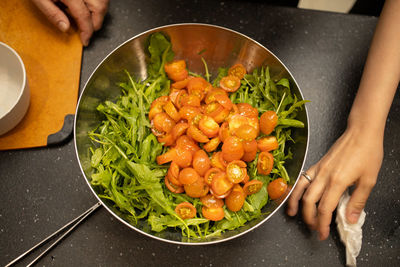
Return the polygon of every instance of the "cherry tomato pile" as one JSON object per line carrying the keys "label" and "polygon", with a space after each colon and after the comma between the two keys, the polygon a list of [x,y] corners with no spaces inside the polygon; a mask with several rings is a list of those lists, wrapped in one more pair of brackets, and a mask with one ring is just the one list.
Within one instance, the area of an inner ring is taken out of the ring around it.
{"label": "cherry tomato pile", "polygon": [[[169,148],[167,152],[157,157],[157,164],[171,163],[165,178],[165,185],[172,193],[184,193],[193,198],[200,198],[203,205],[202,210],[202,215],[209,220],[218,221],[224,218],[223,205],[233,212],[241,210],[247,195],[257,193],[263,185],[262,181],[254,180],[249,181],[247,171],[247,163],[252,162],[258,154],[257,169],[260,174],[267,175],[271,172],[274,162],[274,158],[271,151],[278,148],[278,141],[275,136],[270,135],[278,123],[278,117],[275,111],[265,111],[260,117],[257,109],[246,103],[233,104],[228,94],[237,91],[246,72],[244,65],[236,64],[230,68],[227,75],[220,80],[219,87],[214,87],[203,78],[189,76],[184,60],[177,60],[166,64],[164,69],[168,76],[173,81],[169,96],[162,96],[153,101],[148,115],[152,126],[152,131],[160,143]],[[282,178],[270,183],[267,189],[271,199],[277,199],[286,191],[287,185]],[[193,218],[196,214],[196,208],[189,202],[183,202],[176,207],[175,211],[182,219]],[[259,139],[260,132],[265,135]]]}

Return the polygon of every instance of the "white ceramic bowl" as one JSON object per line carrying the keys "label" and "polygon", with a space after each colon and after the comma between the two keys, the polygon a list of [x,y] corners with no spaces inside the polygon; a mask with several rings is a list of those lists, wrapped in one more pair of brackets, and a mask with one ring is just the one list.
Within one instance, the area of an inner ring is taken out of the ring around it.
{"label": "white ceramic bowl", "polygon": [[30,92],[26,75],[25,67],[20,57],[15,50],[0,41],[0,135],[4,134],[14,128],[22,119],[28,110],[30,99]]}

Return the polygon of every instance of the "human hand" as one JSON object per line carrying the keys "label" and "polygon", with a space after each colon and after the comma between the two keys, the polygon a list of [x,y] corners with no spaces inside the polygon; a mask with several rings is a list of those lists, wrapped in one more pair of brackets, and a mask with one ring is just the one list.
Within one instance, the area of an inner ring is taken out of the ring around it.
{"label": "human hand", "polygon": [[[87,46],[93,33],[101,28],[103,20],[108,8],[108,4],[109,0],[32,0],[32,1],[48,19],[53,24],[62,32],[66,32],[70,27],[70,22],[66,12],[75,20],[80,32],[80,38],[83,45]],[[58,2],[62,3],[66,8],[65,12],[55,4]]]}
{"label": "human hand", "polygon": [[357,222],[362,210],[365,205],[370,193],[376,182],[378,173],[382,163],[383,157],[383,134],[378,134],[373,131],[364,130],[354,127],[348,127],[344,133],[335,143],[321,160],[310,168],[307,173],[312,179],[311,184],[307,179],[302,176],[289,199],[287,214],[293,217],[298,211],[299,201],[301,197],[303,206],[302,213],[304,222],[308,225],[310,229],[319,231],[319,240],[325,240],[329,235],[331,221],[333,212],[337,206],[340,198],[349,185],[355,184],[356,187],[350,199],[346,209],[346,218],[348,222],[353,224]]}

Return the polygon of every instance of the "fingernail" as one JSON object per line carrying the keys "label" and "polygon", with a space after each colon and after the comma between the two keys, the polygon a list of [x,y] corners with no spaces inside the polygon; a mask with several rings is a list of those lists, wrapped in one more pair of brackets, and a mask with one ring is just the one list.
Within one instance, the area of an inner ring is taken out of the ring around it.
{"label": "fingernail", "polygon": [[81,41],[83,45],[84,46],[88,46],[89,42],[89,38],[90,38],[88,34],[84,32],[81,32],[80,37]]}
{"label": "fingernail", "polygon": [[360,213],[355,212],[351,212],[353,213],[350,213],[347,219],[349,223],[353,224],[357,223],[357,222],[359,218]]}
{"label": "fingernail", "polygon": [[57,25],[60,31],[65,32],[69,29],[68,28],[67,24],[63,21],[59,21]]}

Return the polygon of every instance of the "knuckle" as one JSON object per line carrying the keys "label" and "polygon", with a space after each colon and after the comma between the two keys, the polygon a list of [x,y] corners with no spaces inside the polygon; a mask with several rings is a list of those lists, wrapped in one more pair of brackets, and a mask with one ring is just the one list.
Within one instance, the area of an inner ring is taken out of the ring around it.
{"label": "knuckle", "polygon": [[312,203],[312,198],[311,200],[310,194],[306,193],[305,193],[302,198],[302,201],[303,205],[307,205]]}
{"label": "knuckle", "polygon": [[358,211],[361,211],[365,206],[366,202],[364,201],[356,201],[352,203],[351,204],[352,208]]}
{"label": "knuckle", "polygon": [[331,213],[333,211],[331,211],[324,206],[319,205],[317,210],[319,215],[327,215]]}

